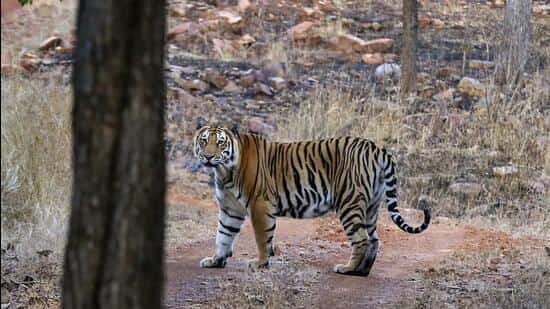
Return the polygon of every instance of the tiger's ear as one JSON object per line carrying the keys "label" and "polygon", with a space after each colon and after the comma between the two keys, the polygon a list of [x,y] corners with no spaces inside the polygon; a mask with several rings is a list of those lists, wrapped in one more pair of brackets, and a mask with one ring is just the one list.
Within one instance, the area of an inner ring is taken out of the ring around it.
{"label": "tiger's ear", "polygon": [[236,123],[232,123],[229,127],[230,130],[233,134],[238,135],[239,133],[239,128],[237,124]]}
{"label": "tiger's ear", "polygon": [[205,126],[207,122],[206,119],[201,116],[199,116],[198,118],[197,116],[196,123],[196,128],[197,130]]}

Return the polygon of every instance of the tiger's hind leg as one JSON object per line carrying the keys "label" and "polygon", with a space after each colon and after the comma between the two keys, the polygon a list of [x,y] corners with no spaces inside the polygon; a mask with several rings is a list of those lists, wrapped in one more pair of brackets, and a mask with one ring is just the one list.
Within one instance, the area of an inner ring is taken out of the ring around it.
{"label": "tiger's hind leg", "polygon": [[376,231],[376,226],[378,214],[378,205],[370,206],[367,212],[366,228],[369,238],[365,255],[364,263],[362,266],[363,268],[361,272],[367,275],[369,274],[378,254],[379,246],[379,242],[378,235]]}
{"label": "tiger's hind leg", "polygon": [[367,250],[369,246],[369,241],[364,221],[364,208],[360,203],[353,205],[348,205],[341,207],[338,213],[345,232],[352,247],[352,251],[347,264],[339,264],[334,266],[333,271],[341,274],[365,276],[369,273],[365,272],[366,264]]}

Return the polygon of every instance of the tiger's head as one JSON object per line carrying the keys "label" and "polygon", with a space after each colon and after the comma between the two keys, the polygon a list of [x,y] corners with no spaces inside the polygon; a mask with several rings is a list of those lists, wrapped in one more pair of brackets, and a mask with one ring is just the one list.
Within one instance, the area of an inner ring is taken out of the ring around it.
{"label": "tiger's head", "polygon": [[224,127],[210,126],[202,126],[197,131],[194,138],[194,152],[196,157],[204,166],[211,167],[223,166],[229,168],[234,166],[237,164],[239,156],[238,152],[239,148],[237,139],[236,138],[236,133]]}

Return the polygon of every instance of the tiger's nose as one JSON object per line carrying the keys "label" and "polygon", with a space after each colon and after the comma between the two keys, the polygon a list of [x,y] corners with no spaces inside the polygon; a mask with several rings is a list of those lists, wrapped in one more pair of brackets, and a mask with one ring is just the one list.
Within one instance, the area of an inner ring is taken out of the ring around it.
{"label": "tiger's nose", "polygon": [[210,160],[215,157],[213,156],[215,155],[205,154],[204,154],[204,158],[209,161]]}

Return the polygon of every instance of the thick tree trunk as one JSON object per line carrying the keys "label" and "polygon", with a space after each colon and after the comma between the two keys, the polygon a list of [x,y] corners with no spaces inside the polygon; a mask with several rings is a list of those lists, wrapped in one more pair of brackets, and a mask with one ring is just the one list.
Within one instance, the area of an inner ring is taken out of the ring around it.
{"label": "thick tree trunk", "polygon": [[163,136],[164,123],[163,116],[164,100],[163,59],[165,23],[164,0],[81,0],[78,13],[76,61],[73,74],[74,98],[73,123],[74,144],[73,149],[74,181],[68,240],[65,257],[62,304],[64,308],[160,308],[163,278],[163,242],[164,226],[165,162]]}
{"label": "thick tree trunk", "polygon": [[507,0],[504,22],[503,33],[503,41],[499,51],[497,71],[497,80],[499,84],[512,86],[517,82],[524,70],[529,54],[530,19],[532,10],[531,0]]}
{"label": "thick tree trunk", "polygon": [[401,44],[402,42],[401,51],[401,99],[403,100],[407,98],[411,93],[415,93],[416,89],[416,75],[417,71],[416,64],[417,54],[416,50],[417,42],[418,16],[417,12],[418,10],[418,5],[416,0],[403,0],[403,9],[402,16],[403,30]]}

